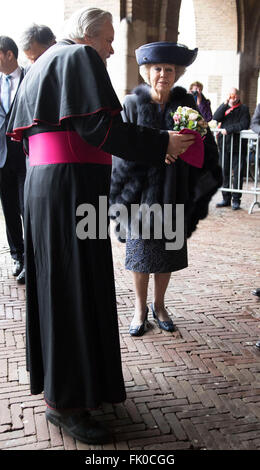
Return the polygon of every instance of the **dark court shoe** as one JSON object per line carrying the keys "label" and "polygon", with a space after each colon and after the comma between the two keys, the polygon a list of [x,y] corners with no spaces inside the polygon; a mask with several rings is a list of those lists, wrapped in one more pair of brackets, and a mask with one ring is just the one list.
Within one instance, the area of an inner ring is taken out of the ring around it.
{"label": "dark court shoe", "polygon": [[170,319],[166,321],[161,321],[158,317],[155,311],[154,306],[155,305],[151,304],[151,307],[154,319],[158,322],[158,327],[166,331],[171,332],[176,331],[176,328],[171,319]]}
{"label": "dark court shoe", "polygon": [[216,204],[216,207],[219,208],[223,207],[227,207],[231,206],[231,202],[229,201],[222,200],[221,202]]}
{"label": "dark court shoe", "polygon": [[16,279],[18,284],[25,284],[25,268],[23,268],[21,272],[17,277]]}
{"label": "dark court shoe", "polygon": [[258,297],[260,297],[260,288],[258,288],[252,291],[253,296],[254,295]]}
{"label": "dark court shoe", "polygon": [[129,330],[129,334],[132,336],[136,336],[138,337],[143,336],[146,330],[148,313],[149,311],[148,307],[146,307],[146,311],[145,318],[142,324],[137,326],[134,326],[130,325]]}
{"label": "dark court shoe", "polygon": [[109,442],[111,440],[111,436],[109,432],[102,424],[98,422],[91,416],[89,412],[85,411],[79,411],[70,413],[63,413],[47,408],[45,413],[46,419],[55,425],[60,427],[66,431],[69,435],[78,440],[88,444],[101,444]]}
{"label": "dark court shoe", "polygon": [[255,345],[257,349],[259,349],[260,351],[260,341],[258,341]]}
{"label": "dark court shoe", "polygon": [[240,208],[240,203],[235,201],[235,202],[232,203],[232,210],[239,210]]}
{"label": "dark court shoe", "polygon": [[17,277],[21,272],[23,269],[23,265],[24,267],[23,261],[19,260],[14,260],[14,264],[12,270],[12,272],[13,276]]}

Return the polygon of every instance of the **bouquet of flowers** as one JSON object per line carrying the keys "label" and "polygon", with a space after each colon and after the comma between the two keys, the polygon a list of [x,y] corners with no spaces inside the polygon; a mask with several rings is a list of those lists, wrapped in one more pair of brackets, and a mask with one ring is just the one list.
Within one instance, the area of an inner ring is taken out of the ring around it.
{"label": "bouquet of flowers", "polygon": [[170,113],[173,118],[173,130],[177,131],[181,134],[187,134],[189,133],[195,135],[195,140],[193,144],[183,153],[179,155],[180,158],[189,164],[198,168],[202,168],[204,161],[204,145],[203,141],[207,132],[208,124],[199,113],[198,111],[188,107],[183,107],[179,106],[175,113]]}
{"label": "bouquet of flowers", "polygon": [[185,129],[189,129],[198,132],[201,137],[206,136],[208,124],[199,113],[198,111],[188,107],[183,107],[179,106],[175,113],[171,113],[173,119],[174,125],[173,130],[178,131]]}

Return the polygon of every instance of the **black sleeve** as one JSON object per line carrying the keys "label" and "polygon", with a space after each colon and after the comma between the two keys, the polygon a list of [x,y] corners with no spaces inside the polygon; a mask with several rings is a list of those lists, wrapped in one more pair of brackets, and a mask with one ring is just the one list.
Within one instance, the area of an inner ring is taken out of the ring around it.
{"label": "black sleeve", "polygon": [[85,140],[92,145],[100,148],[106,152],[110,153],[126,160],[137,161],[151,165],[155,165],[160,164],[164,161],[167,150],[169,139],[168,132],[139,126],[129,123],[124,123],[120,115],[113,117],[106,113],[100,112],[88,116],[71,118],[70,121],[75,131]]}
{"label": "black sleeve", "polygon": [[217,120],[215,121],[220,122],[224,119],[225,115],[225,111],[228,109],[228,105],[224,103],[220,105],[213,115],[213,120]]}
{"label": "black sleeve", "polygon": [[236,122],[234,122],[227,124],[223,124],[223,127],[227,130],[228,134],[235,133],[240,133],[240,131],[244,130],[249,128],[250,122],[250,116],[248,107],[244,105],[241,111],[239,118]]}

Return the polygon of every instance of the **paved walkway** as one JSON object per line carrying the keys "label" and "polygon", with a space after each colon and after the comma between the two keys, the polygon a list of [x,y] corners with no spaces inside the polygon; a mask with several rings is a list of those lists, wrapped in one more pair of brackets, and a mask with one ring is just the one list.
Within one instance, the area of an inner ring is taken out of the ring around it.
{"label": "paved walkway", "polygon": [[[218,194],[212,203],[209,217],[201,223],[189,243],[189,268],[172,275],[167,297],[167,306],[177,325],[178,332],[171,334],[160,331],[151,319],[151,329],[143,338],[132,339],[127,333],[133,309],[134,297],[130,272],[124,271],[124,246],[113,239],[113,245],[122,357],[127,394],[127,401],[123,404],[104,407],[105,420],[115,434],[114,443],[103,446],[88,446],[74,440],[54,426],[46,423],[44,413],[45,407],[42,395],[31,397],[25,365],[25,288],[17,284],[11,273],[11,262],[5,237],[3,217],[0,213],[0,449],[54,449],[58,450],[109,449],[153,450],[198,449],[260,449],[260,354],[254,346],[260,335],[260,301],[250,293],[253,287],[260,287],[260,208],[248,215],[251,198],[243,195],[243,210],[235,212],[229,209],[214,209]],[[96,412],[97,418],[101,417],[101,412]],[[150,289],[149,298],[153,295]]]}

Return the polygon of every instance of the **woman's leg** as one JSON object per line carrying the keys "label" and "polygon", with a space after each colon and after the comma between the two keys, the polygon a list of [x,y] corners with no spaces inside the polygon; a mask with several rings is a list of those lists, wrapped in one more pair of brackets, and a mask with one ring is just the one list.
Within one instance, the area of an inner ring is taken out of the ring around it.
{"label": "woman's leg", "polygon": [[135,311],[133,319],[130,325],[141,325],[144,321],[146,315],[147,303],[147,297],[149,278],[149,274],[147,273],[133,272],[133,276],[135,293]]}
{"label": "woman's leg", "polygon": [[154,276],[154,309],[160,321],[168,321],[169,317],[167,312],[165,308],[164,301],[165,293],[169,283],[171,275],[171,273],[155,273]]}

